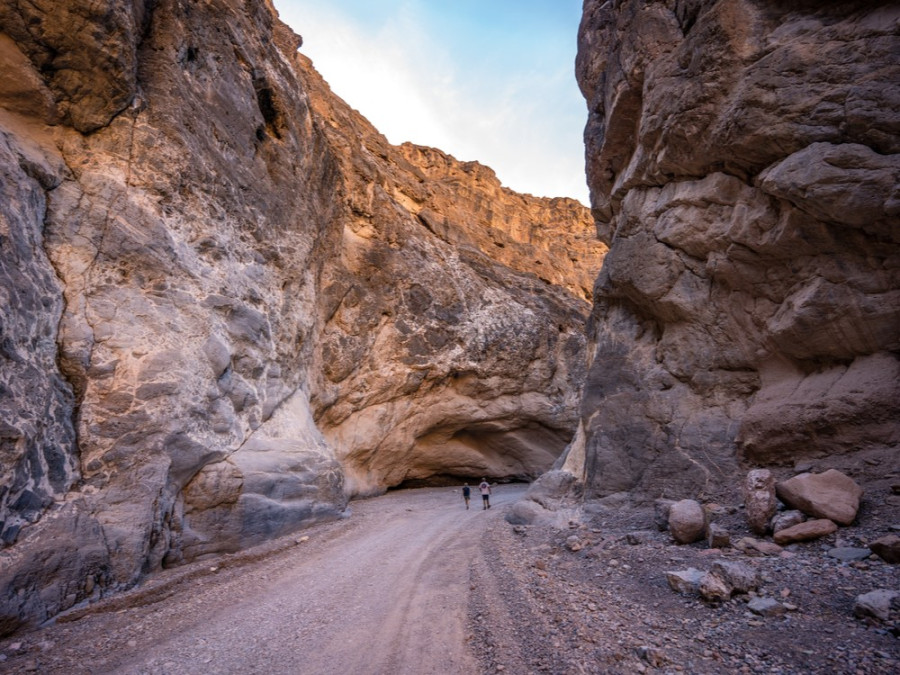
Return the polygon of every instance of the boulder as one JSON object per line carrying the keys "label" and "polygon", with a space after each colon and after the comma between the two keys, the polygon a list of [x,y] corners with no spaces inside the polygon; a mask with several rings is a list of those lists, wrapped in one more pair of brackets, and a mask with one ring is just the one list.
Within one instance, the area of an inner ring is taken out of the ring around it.
{"label": "boulder", "polygon": [[890,534],[879,538],[869,544],[869,549],[886,562],[893,564],[900,563],[900,537],[894,534]]}
{"label": "boulder", "polygon": [[668,526],[674,540],[680,544],[687,544],[695,542],[702,538],[706,527],[706,515],[701,505],[695,500],[686,499],[672,504],[669,513]]}
{"label": "boulder", "polygon": [[853,523],[859,507],[859,501],[863,491],[853,480],[839,471],[831,469],[820,474],[801,474],[777,484],[776,489],[778,498],[790,506],[816,518],[826,518],[842,525],[849,525]]}
{"label": "boulder", "polygon": [[827,519],[816,519],[804,522],[789,528],[778,531],[773,537],[776,543],[780,545],[784,545],[792,543],[813,540],[825,536],[834,532],[838,529],[836,524],[832,521]]}
{"label": "boulder", "polygon": [[700,581],[706,573],[700,570],[693,568],[689,568],[685,570],[671,571],[665,572],[667,581],[672,590],[683,595],[695,595],[699,590]]}
{"label": "boulder", "polygon": [[553,516],[548,511],[536,502],[527,499],[523,499],[514,503],[504,516],[506,521],[513,525],[530,525],[543,520],[545,521]]}
{"label": "boulder", "polygon": [[654,501],[654,522],[660,532],[668,529],[669,514],[672,506],[675,502],[674,500],[661,498]]}
{"label": "boulder", "polygon": [[846,547],[838,547],[827,550],[828,556],[847,563],[860,561],[864,560],[870,556],[873,552],[868,548]]}
{"label": "boulder", "polygon": [[730,534],[725,528],[717,524],[713,523],[709,525],[707,532],[707,543],[710,548],[727,548],[731,545]]}
{"label": "boulder", "polygon": [[698,592],[703,599],[710,602],[721,602],[730,599],[733,589],[728,582],[715,572],[706,572],[700,579],[698,583]]}
{"label": "boulder", "polygon": [[781,554],[783,550],[782,547],[775,543],[755,539],[751,537],[743,537],[734,544],[734,547],[751,556],[760,555],[773,556]]}
{"label": "boulder", "polygon": [[777,502],[775,488],[775,479],[771,471],[764,469],[756,469],[749,472],[745,480],[744,489],[744,499],[746,515],[750,529],[757,534],[766,534],[771,518],[776,512]]}
{"label": "boulder", "polygon": [[758,587],[758,574],[755,568],[741,562],[720,560],[714,563],[712,567],[712,571],[722,578],[730,585],[734,592],[741,593],[748,593],[754,590]]}
{"label": "boulder", "polygon": [[806,518],[802,512],[797,510],[789,510],[777,514],[772,518],[771,525],[771,532],[776,533],[804,522]]}
{"label": "boulder", "polygon": [[889,620],[900,612],[900,591],[883,589],[877,589],[861,595],[855,599],[853,611],[857,617],[873,617],[885,621]]}

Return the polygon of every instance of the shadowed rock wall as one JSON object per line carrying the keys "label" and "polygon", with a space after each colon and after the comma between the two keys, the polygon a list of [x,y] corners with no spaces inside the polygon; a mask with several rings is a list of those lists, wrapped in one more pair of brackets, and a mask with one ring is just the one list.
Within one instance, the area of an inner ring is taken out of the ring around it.
{"label": "shadowed rock wall", "polygon": [[629,489],[653,496],[692,496],[728,486],[740,464],[790,464],[800,458],[825,457],[867,481],[897,470],[900,435],[900,147],[900,12],[896,3],[788,3],[762,0],[646,2],[585,2],[576,72],[591,112],[585,133],[588,175],[598,233],[611,247],[595,288],[595,306],[590,324],[591,362],[582,408],[586,481],[597,496]]}
{"label": "shadowed rock wall", "polygon": [[297,50],[301,40],[278,21],[267,1],[42,2],[0,7],[0,325],[0,634],[133,584],[158,567],[245,547],[343,513],[348,497],[439,474],[528,477],[547,469],[572,435],[576,423],[589,281],[598,271],[605,247],[594,240],[588,211],[575,202],[519,196],[501,187],[491,170],[427,148],[390,146],[366,121],[335,97]]}

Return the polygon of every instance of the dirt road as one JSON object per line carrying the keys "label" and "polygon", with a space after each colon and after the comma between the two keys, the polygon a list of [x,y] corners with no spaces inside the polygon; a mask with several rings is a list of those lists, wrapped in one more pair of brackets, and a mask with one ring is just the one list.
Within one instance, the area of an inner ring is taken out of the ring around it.
{"label": "dirt road", "polygon": [[[524,486],[503,486],[495,490],[491,510],[483,511],[478,497],[467,512],[459,492],[447,487],[398,492],[352,504],[352,518],[296,534],[288,547],[251,563],[229,566],[213,561],[205,563],[161,602],[152,596],[18,638],[1,642],[0,649],[8,658],[0,664],[0,671],[36,670],[42,673],[443,673],[471,673],[480,671],[466,636],[472,569],[483,562],[482,534],[524,490]],[[294,543],[301,535],[309,535],[309,541]]]}

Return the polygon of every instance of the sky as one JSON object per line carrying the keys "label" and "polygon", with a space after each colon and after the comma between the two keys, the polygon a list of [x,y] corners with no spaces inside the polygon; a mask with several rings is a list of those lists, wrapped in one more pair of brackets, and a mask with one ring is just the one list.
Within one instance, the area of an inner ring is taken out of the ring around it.
{"label": "sky", "polygon": [[304,38],[300,51],[309,57],[336,94],[364,115],[395,146],[406,141],[439,148],[462,161],[476,160],[494,169],[503,185],[517,191],[545,197],[571,197],[588,204],[582,134],[588,111],[573,74],[582,0],[273,0],[282,19]]}

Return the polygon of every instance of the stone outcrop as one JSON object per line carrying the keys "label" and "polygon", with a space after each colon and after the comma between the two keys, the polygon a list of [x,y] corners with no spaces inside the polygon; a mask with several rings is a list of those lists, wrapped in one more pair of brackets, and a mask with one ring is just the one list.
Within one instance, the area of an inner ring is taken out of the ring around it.
{"label": "stone outcrop", "polygon": [[572,199],[537,199],[504,189],[490,169],[474,162],[460,162],[436,149],[409,145],[392,147],[369,123],[334,95],[301,56],[302,81],[341,171],[341,253],[325,267],[321,281],[323,329],[311,399],[317,424],[340,457],[349,491],[368,495],[399,484],[415,484],[439,476],[534,478],[547,470],[573,437],[583,376],[584,326],[592,280],[600,266],[605,247],[597,241],[588,211]]}
{"label": "stone outcrop", "polygon": [[392,147],[364,119],[336,99],[297,50],[301,40],[278,21],[268,1],[216,0],[207,3],[40,1],[0,7],[0,306],[0,534],[0,634],[132,584],[161,566],[244,547],[344,512],[348,497],[438,475],[528,477],[548,469],[575,432],[590,287],[606,248],[593,239],[590,215],[574,201],[521,196],[502,188],[490,169],[424,147]]}
{"label": "stone outcrop", "polygon": [[582,408],[588,490],[599,497],[627,489],[651,496],[681,497],[736,488],[740,465],[786,464],[814,457],[857,467],[862,480],[879,481],[896,465],[900,408],[900,238],[900,115],[893,83],[900,75],[897,3],[789,4],[764,0],[665,2],[587,0],[580,30],[577,75],[590,112],[585,134],[592,207],[600,236],[611,247],[595,288],[595,304],[590,326],[590,368]]}

